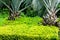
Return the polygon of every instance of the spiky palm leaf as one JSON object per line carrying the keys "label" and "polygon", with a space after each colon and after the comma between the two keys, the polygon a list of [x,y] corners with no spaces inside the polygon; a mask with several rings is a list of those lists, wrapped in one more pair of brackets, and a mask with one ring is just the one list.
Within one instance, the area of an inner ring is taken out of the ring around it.
{"label": "spiky palm leaf", "polygon": [[27,6],[31,4],[33,0],[25,0],[24,3],[25,6]]}
{"label": "spiky palm leaf", "polygon": [[51,25],[51,24],[55,24],[57,22],[57,18],[56,14],[60,9],[57,9],[58,4],[60,3],[59,0],[43,0],[44,4],[45,7],[48,13],[48,14],[44,16],[45,23]]}
{"label": "spiky palm leaf", "polygon": [[[5,2],[4,1],[0,0],[0,2],[2,2],[6,6],[9,8],[10,11],[12,12],[10,13],[9,19],[14,20],[15,19],[15,17],[18,17],[20,12],[21,12],[32,5],[28,5],[26,6],[20,10],[20,7],[22,5],[22,3],[24,3],[25,1],[28,1],[28,0],[10,0],[11,2],[10,2],[11,7]],[[28,3],[25,3],[28,4]],[[12,7],[12,8],[11,8]]]}
{"label": "spiky palm leaf", "polygon": [[[11,0],[11,7],[5,3],[4,1],[0,0],[0,2],[2,2],[4,5],[7,6],[13,14],[13,12],[20,12],[29,7],[30,5],[27,5],[28,3],[27,2],[29,2],[28,0]],[[25,8],[21,9],[21,11],[19,9],[22,3],[25,2],[27,6]],[[11,7],[12,7],[12,8]]]}
{"label": "spiky palm leaf", "polygon": [[44,5],[46,8],[49,14],[51,14],[51,12],[53,12],[57,13],[58,10],[59,12],[60,9],[57,10],[57,7],[60,2],[58,1],[60,0],[43,0],[44,4]]}
{"label": "spiky palm leaf", "polygon": [[42,0],[33,0],[32,2],[32,6],[34,10],[40,10],[42,8],[43,4],[42,5]]}
{"label": "spiky palm leaf", "polygon": [[24,2],[24,0],[12,0],[11,4],[13,11],[17,11],[18,13],[19,10],[20,5],[21,7],[22,2]]}

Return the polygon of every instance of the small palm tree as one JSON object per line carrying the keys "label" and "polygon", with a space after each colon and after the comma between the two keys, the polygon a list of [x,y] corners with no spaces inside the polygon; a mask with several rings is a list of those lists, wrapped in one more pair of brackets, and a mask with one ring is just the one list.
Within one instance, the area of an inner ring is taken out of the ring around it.
{"label": "small palm tree", "polygon": [[[50,24],[48,25],[52,24],[51,25],[56,23],[57,19],[56,13],[60,10],[60,7],[58,10],[57,7],[60,2],[59,0],[33,0],[32,5],[33,3],[33,8],[34,10],[38,10],[39,11],[42,7],[43,5],[45,7],[47,12],[46,15],[43,16],[44,22],[44,24]],[[44,12],[44,11],[43,10],[43,12]]]}
{"label": "small palm tree", "polygon": [[[18,17],[21,12],[30,6],[32,5],[30,4],[28,5],[26,5],[29,3],[27,3],[25,2],[29,0],[8,0],[10,1],[10,5],[9,5],[5,2],[1,0],[0,1],[2,3],[7,7],[8,7],[9,11],[10,9],[10,14],[9,19],[15,19],[15,17]],[[23,3],[25,3],[23,4],[28,6],[26,6],[24,8],[20,9],[20,8],[22,4]]]}
{"label": "small palm tree", "polygon": [[45,8],[46,8],[47,12],[48,13],[44,16],[43,17],[45,24],[54,25],[57,21],[57,16],[56,15],[57,13],[60,9],[60,8],[57,9],[58,4],[60,3],[59,0],[43,0]]}

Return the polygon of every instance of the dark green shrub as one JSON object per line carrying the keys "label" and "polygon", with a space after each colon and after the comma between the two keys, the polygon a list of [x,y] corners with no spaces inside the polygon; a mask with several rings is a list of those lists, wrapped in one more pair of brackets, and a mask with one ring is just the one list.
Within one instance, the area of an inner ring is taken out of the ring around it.
{"label": "dark green shrub", "polygon": [[29,8],[27,9],[25,14],[30,17],[33,17],[38,15],[38,13],[31,8]]}
{"label": "dark green shrub", "polygon": [[16,35],[0,35],[0,40],[56,40],[58,39],[51,37],[53,38],[48,39],[50,38],[44,38],[46,39],[39,37],[32,37],[22,36],[18,35],[20,36]]}

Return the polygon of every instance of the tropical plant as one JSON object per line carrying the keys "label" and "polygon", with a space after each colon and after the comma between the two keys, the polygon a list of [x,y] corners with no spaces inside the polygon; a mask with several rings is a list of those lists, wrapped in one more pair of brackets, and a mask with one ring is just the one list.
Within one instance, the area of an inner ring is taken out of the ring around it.
{"label": "tropical plant", "polygon": [[57,19],[56,13],[57,15],[57,13],[60,9],[58,8],[57,10],[57,7],[60,2],[59,0],[33,0],[33,2],[32,2],[34,10],[40,10],[42,7],[43,5],[45,7],[47,12],[46,15],[43,16],[44,22],[44,24],[50,24],[48,25],[52,24],[51,25],[56,23]]}
{"label": "tropical plant", "polygon": [[33,0],[32,2],[32,6],[35,11],[39,11],[42,7],[43,5],[41,0]]}
{"label": "tropical plant", "polygon": [[[10,19],[15,19],[15,17],[18,17],[21,12],[30,6],[32,5],[28,5],[21,9],[20,8],[22,4],[23,3],[27,0],[8,0],[10,1],[10,5],[9,5],[5,2],[1,0],[0,1],[1,2],[7,7],[8,7],[8,8],[11,12],[9,18]],[[25,4],[27,4],[26,2]]]}
{"label": "tropical plant", "polygon": [[58,4],[60,3],[59,0],[43,0],[45,8],[46,8],[47,12],[48,13],[44,16],[43,17],[45,24],[54,25],[57,21],[57,16],[56,15],[57,13],[60,9],[60,8],[57,9]]}
{"label": "tropical plant", "polygon": [[[1,0],[8,4],[10,4],[10,0]],[[0,8],[1,8],[5,7],[0,1]]]}
{"label": "tropical plant", "polygon": [[38,14],[36,15],[40,15],[41,11],[40,13],[41,10],[40,9],[42,8],[43,4],[42,5],[42,0],[33,0],[32,3],[33,10],[36,11],[34,12]]}

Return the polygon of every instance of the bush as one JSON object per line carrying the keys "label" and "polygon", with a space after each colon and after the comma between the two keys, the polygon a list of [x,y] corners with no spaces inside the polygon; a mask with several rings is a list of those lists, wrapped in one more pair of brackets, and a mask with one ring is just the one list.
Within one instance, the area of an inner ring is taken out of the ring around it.
{"label": "bush", "polygon": [[41,26],[34,25],[36,26],[32,25],[31,26],[31,27],[26,24],[21,24],[19,25],[8,25],[0,27],[0,40],[18,40],[16,39],[21,40],[57,40],[58,38],[58,28],[57,28],[53,26],[49,26],[51,27],[47,26],[39,25]]}
{"label": "bush", "polygon": [[31,8],[29,8],[25,11],[25,15],[29,17],[33,17],[38,16],[38,13]]}
{"label": "bush", "polygon": [[37,16],[35,17],[29,17],[23,16],[25,17],[16,18],[16,20],[6,20],[5,18],[3,26],[4,25],[11,25],[22,24],[33,25],[41,25],[42,23],[42,21],[43,19]]}
{"label": "bush", "polygon": [[[5,14],[5,13],[8,13],[8,12],[3,12],[3,14],[0,15],[0,40],[57,40],[58,38],[57,36],[58,36],[58,28],[54,26],[44,26],[42,24],[43,19],[37,16],[36,17],[26,17],[24,14],[21,14],[21,17],[20,18],[16,18],[16,20],[7,20],[8,17],[8,14]],[[4,15],[3,15],[4,14]]]}

